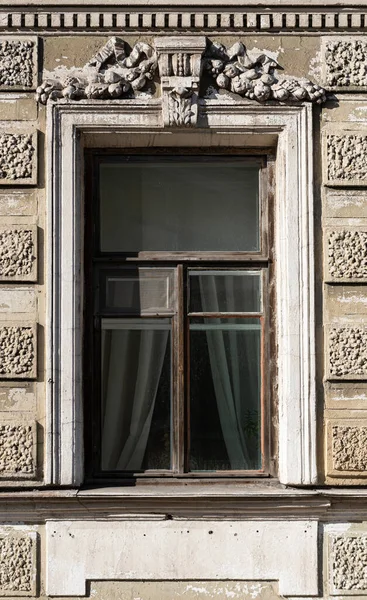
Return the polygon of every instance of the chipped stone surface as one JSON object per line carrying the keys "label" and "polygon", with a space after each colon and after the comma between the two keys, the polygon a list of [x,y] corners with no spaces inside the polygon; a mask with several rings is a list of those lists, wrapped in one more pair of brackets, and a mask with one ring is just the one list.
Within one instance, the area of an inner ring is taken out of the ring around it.
{"label": "chipped stone surface", "polygon": [[35,594],[35,581],[36,577],[35,572],[36,539],[35,534],[31,535],[14,534],[2,535],[0,532],[0,594],[3,596],[27,596]]}
{"label": "chipped stone surface", "polygon": [[333,184],[338,185],[342,184],[351,185],[366,185],[367,179],[367,164],[366,160],[367,150],[367,136],[363,135],[346,134],[342,135],[333,134],[327,136],[326,145],[327,177],[327,183],[331,185]]}
{"label": "chipped stone surface", "polygon": [[341,230],[328,232],[327,239],[327,245],[328,279],[337,280],[348,280],[346,281],[367,279],[367,231],[351,231],[343,229]]}
{"label": "chipped stone surface", "polygon": [[331,538],[331,547],[330,552],[332,584],[335,593],[356,590],[364,591],[367,590],[367,572],[366,568],[367,562],[367,536],[356,536],[336,535]]}
{"label": "chipped stone surface", "polygon": [[337,378],[354,379],[361,379],[367,377],[367,329],[360,327],[334,327],[330,329],[329,336],[329,379]]}
{"label": "chipped stone surface", "polygon": [[35,70],[37,69],[36,60],[36,52],[37,48],[36,39],[0,38],[0,89],[31,89],[35,87]]}
{"label": "chipped stone surface", "polygon": [[20,280],[35,281],[37,277],[36,270],[36,251],[37,247],[36,234],[36,228],[31,226],[29,227],[19,225],[7,228],[0,227],[0,280]]}
{"label": "chipped stone surface", "polygon": [[350,425],[333,425],[332,430],[332,453],[333,469],[340,471],[363,471],[367,470],[367,427],[354,426]]}
{"label": "chipped stone surface", "polygon": [[0,425],[0,477],[4,479],[11,478],[28,478],[34,476],[36,468],[34,454],[34,427],[31,425],[11,423],[4,423]]}
{"label": "chipped stone surface", "polygon": [[33,326],[4,326],[0,325],[0,379],[17,378],[36,378],[36,328]]}
{"label": "chipped stone surface", "polygon": [[36,134],[20,133],[0,133],[0,184],[32,184],[36,183],[36,161],[37,157],[36,138]]}

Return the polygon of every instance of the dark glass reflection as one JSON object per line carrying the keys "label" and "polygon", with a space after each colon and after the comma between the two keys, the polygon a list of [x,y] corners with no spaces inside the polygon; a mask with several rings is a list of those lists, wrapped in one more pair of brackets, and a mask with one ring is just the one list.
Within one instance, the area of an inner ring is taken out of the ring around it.
{"label": "dark glass reflection", "polygon": [[141,251],[259,251],[259,165],[248,161],[224,159],[208,160],[179,157],[169,160],[162,158],[154,162],[132,156],[127,158],[100,164],[100,247],[103,252],[123,252],[136,253]]}

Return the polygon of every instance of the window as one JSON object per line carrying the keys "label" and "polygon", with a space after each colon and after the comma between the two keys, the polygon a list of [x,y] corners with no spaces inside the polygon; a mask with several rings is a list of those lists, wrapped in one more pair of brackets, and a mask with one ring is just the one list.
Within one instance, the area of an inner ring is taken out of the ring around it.
{"label": "window", "polygon": [[157,476],[215,477],[239,475],[259,476],[269,474],[270,364],[268,359],[270,307],[271,263],[269,257],[267,184],[269,167],[266,157],[245,155],[237,151],[199,153],[176,150],[169,153],[135,150],[128,154],[88,153],[87,172],[86,299],[85,371],[87,475],[88,479]]}

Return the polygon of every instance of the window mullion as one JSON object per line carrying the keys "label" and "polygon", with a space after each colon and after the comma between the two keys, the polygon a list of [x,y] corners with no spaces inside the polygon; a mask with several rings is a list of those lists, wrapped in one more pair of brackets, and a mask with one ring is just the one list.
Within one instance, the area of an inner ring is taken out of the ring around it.
{"label": "window mullion", "polygon": [[173,470],[177,473],[183,473],[185,460],[185,375],[184,342],[184,324],[185,320],[184,311],[184,294],[183,271],[183,264],[177,266],[176,281],[176,315],[173,321],[173,332],[174,336],[173,353],[173,398],[172,402],[173,444]]}

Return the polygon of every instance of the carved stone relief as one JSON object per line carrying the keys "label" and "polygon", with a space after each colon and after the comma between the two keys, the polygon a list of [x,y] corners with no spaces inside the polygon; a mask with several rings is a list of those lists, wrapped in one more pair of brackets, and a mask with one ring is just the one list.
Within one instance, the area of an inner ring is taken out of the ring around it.
{"label": "carved stone relief", "polygon": [[37,147],[36,134],[22,133],[15,132],[11,133],[0,133],[0,184],[14,185],[35,184],[37,179]]}
{"label": "carved stone relief", "polygon": [[367,329],[360,327],[334,327],[329,330],[328,345],[328,367],[329,371],[328,376],[329,379],[362,379],[367,378]]}
{"label": "carved stone relief", "polygon": [[325,158],[326,162],[326,184],[333,185],[353,185],[357,186],[366,185],[367,179],[367,164],[366,160],[367,150],[367,135],[349,134],[342,135],[338,134],[327,135],[326,142]]}
{"label": "carved stone relief", "polygon": [[23,90],[35,89],[37,84],[37,38],[8,38],[0,37],[0,89]]}
{"label": "carved stone relief", "polygon": [[325,90],[318,85],[313,83],[308,80],[290,77],[280,77],[275,71],[283,69],[276,61],[265,54],[251,56],[242,42],[238,42],[228,49],[220,43],[210,43],[204,56],[204,67],[215,80],[218,87],[233,92],[249,99],[261,102],[272,100],[284,102],[294,102],[307,101],[319,104],[325,102],[326,98]]}
{"label": "carved stone relief", "polygon": [[55,100],[64,98],[72,100],[89,99],[108,99],[133,97],[135,93],[143,90],[153,80],[157,67],[157,58],[154,50],[149,44],[142,42],[137,42],[129,54],[125,42],[113,36],[84,67],[77,69],[71,69],[67,74],[59,75],[55,71],[50,78],[46,78],[36,90],[36,99],[45,105],[48,100]]}
{"label": "carved stone relief", "polygon": [[330,541],[330,557],[331,581],[333,594],[348,594],[348,591],[353,594],[367,590],[367,574],[366,570],[367,560],[367,536],[333,535]]}
{"label": "carved stone relief", "polygon": [[5,479],[21,479],[34,477],[36,472],[36,465],[35,452],[36,448],[35,431],[35,426],[31,425],[15,423],[4,423],[0,425],[0,478]]}
{"label": "carved stone relief", "polygon": [[111,38],[105,45],[83,68],[70,70],[60,75],[58,70],[49,74],[37,89],[37,100],[45,105],[48,100],[112,99],[131,98],[142,93],[152,96],[154,91],[151,82],[159,72],[162,96],[163,124],[168,127],[182,127],[195,126],[197,121],[199,88],[204,70],[215,86],[225,89],[251,100],[262,102],[269,100],[284,102],[305,102],[323,103],[326,99],[325,90],[306,79],[278,76],[275,71],[282,68],[278,63],[265,54],[251,56],[244,45],[238,41],[228,50],[220,43],[209,43],[205,37],[190,36],[170,37],[163,36],[154,40],[154,48],[145,42],[138,42],[129,54],[123,39]]}
{"label": "carved stone relief", "polygon": [[326,280],[337,281],[358,281],[367,280],[367,231],[361,231],[341,229],[327,232],[327,267]]}
{"label": "carved stone relief", "polygon": [[367,470],[367,427],[348,425],[332,425],[332,469],[338,471],[356,471],[361,472]]}
{"label": "carved stone relief", "polygon": [[37,247],[37,231],[36,227],[30,226],[18,225],[10,226],[0,227],[0,280],[7,281],[7,280],[16,281],[36,281],[37,277],[36,269],[37,263],[36,259]]}
{"label": "carved stone relief", "polygon": [[7,379],[16,378],[29,379],[36,378],[37,374],[36,355],[37,344],[36,337],[36,326],[24,326],[7,324],[0,326],[0,379]]}
{"label": "carved stone relief", "polygon": [[346,41],[342,39],[332,40],[325,41],[323,54],[324,76],[325,85],[330,88],[356,88],[367,87],[367,43],[361,39],[356,39],[353,41]]}
{"label": "carved stone relief", "polygon": [[36,533],[31,533],[28,535],[12,533],[4,534],[0,531],[0,594],[3,596],[32,596],[36,594]]}

